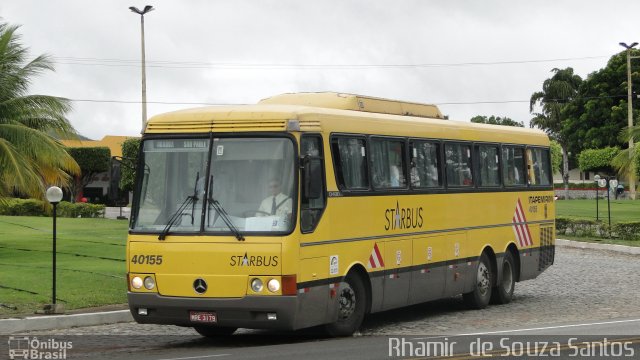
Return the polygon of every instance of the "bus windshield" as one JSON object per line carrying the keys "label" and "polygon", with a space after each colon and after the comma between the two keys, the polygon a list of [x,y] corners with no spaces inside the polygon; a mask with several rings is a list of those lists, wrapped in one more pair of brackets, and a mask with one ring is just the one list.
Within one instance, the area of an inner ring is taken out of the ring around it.
{"label": "bus windshield", "polygon": [[287,233],[291,231],[295,196],[294,149],[293,142],[287,138],[245,138],[173,139],[150,139],[144,141],[140,171],[143,171],[142,182],[138,188],[133,231],[161,233],[232,233],[238,238],[247,233]]}

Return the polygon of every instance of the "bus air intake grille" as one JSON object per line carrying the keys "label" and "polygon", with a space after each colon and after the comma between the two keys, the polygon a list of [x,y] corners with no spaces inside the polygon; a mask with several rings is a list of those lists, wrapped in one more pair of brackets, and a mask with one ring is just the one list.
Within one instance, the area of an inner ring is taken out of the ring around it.
{"label": "bus air intake grille", "polygon": [[539,272],[545,269],[554,263],[555,251],[555,245],[553,227],[549,226],[547,227],[540,227],[540,243],[539,266]]}
{"label": "bus air intake grille", "polygon": [[212,124],[212,130],[215,132],[257,131],[287,131],[287,120],[244,120],[240,121],[230,120],[215,120]]}

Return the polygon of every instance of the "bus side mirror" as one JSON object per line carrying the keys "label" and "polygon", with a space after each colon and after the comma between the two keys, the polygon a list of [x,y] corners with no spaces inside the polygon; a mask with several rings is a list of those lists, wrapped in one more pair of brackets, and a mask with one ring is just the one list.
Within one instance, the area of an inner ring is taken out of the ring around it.
{"label": "bus side mirror", "polygon": [[303,162],[304,194],[306,198],[311,199],[319,199],[322,195],[322,165],[321,158],[315,157],[305,156]]}

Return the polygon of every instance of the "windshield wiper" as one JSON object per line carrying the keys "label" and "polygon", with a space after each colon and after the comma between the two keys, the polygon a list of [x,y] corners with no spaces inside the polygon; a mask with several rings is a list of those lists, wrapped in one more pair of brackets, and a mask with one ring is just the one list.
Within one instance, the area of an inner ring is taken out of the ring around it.
{"label": "windshield wiper", "polygon": [[[223,221],[231,231],[239,242],[245,240],[244,236],[240,233],[239,229],[234,225],[232,221],[229,217],[229,215],[216,199],[214,199],[212,195],[213,191],[213,176],[211,174],[209,184],[209,192],[208,203],[209,211],[213,207],[218,215],[221,217]],[[216,219],[214,218],[214,224]]]}
{"label": "windshield wiper", "polygon": [[181,213],[190,205],[192,205],[191,218],[191,223],[193,226],[194,220],[194,215],[195,205],[198,200],[197,193],[197,188],[199,177],[199,171],[196,175],[196,179],[194,187],[194,191],[193,195],[187,196],[186,198],[177,210],[173,213],[165,227],[159,235],[157,240],[165,240],[166,236],[173,225],[185,214]]}

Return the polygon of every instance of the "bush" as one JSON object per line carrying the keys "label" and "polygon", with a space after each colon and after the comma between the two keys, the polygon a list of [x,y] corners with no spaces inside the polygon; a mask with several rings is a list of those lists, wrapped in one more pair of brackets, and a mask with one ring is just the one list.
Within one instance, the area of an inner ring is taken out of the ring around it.
{"label": "bush", "polygon": [[640,240],[640,222],[625,222],[621,223],[617,223],[612,225],[612,232],[619,238],[623,240]]}
{"label": "bush", "polygon": [[571,235],[581,237],[609,237],[609,234],[614,237],[624,240],[640,240],[640,222],[623,222],[613,224],[610,230],[607,223],[594,221],[594,220],[577,219],[557,217],[556,220],[556,233],[562,235]]}
{"label": "bush", "polygon": [[99,204],[81,203],[77,203],[61,202],[58,206],[58,212],[59,216],[64,217],[69,217],[74,218],[78,217],[87,218],[95,218],[104,216],[105,205]]}
{"label": "bush", "polygon": [[612,171],[612,161],[620,151],[620,149],[616,147],[608,147],[601,149],[587,149],[582,151],[578,156],[578,165],[581,171]]}
{"label": "bush", "polygon": [[[5,199],[6,201],[0,203],[0,215],[19,216],[51,216],[52,207],[47,203],[39,200],[31,199]],[[104,216],[105,206],[100,204],[78,203],[71,203],[63,201],[58,204],[57,209],[57,215],[61,217],[72,217],[95,218]]]}

